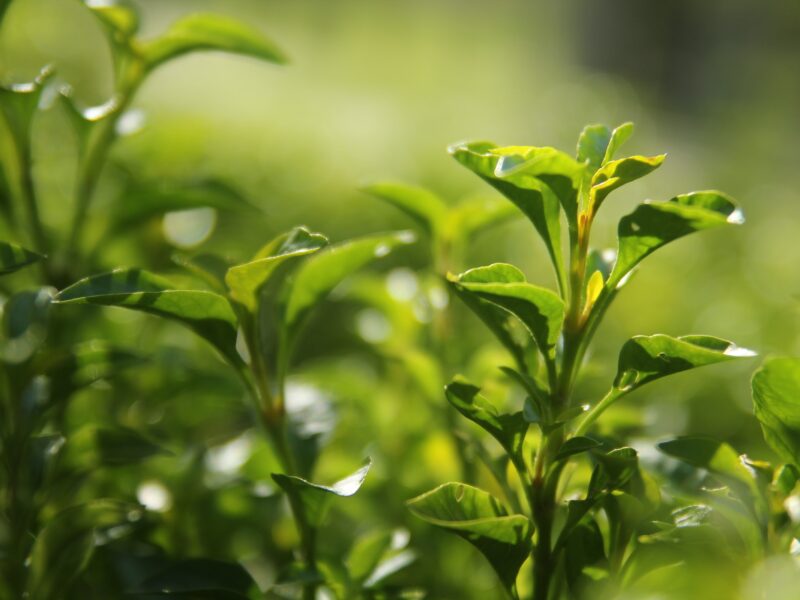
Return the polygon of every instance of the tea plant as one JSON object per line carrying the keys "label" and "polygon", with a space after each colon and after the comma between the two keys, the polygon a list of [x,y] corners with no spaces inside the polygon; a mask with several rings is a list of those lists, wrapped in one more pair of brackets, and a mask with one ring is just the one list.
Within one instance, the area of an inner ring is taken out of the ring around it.
{"label": "tea plant", "polygon": [[55,304],[92,304],[122,307],[152,314],[183,324],[212,345],[249,390],[257,418],[278,459],[281,471],[271,475],[274,481],[285,492],[301,539],[303,567],[289,572],[283,584],[303,582],[303,598],[314,598],[318,584],[325,582],[341,598],[351,598],[362,593],[405,564],[380,561],[390,550],[391,536],[369,537],[368,553],[358,545],[345,563],[331,556],[321,560],[317,552],[317,536],[335,496],[351,496],[358,491],[370,467],[369,461],[353,474],[328,487],[308,481],[319,452],[314,436],[303,435],[303,423],[292,422],[286,409],[286,379],[293,349],[309,313],[342,279],[370,261],[387,255],[393,249],[414,239],[407,233],[376,235],[328,246],[326,237],[298,227],[266,244],[248,261],[218,273],[197,262],[188,265],[206,279],[218,292],[174,288],[167,280],[141,269],[122,269],[87,278],[61,291],[55,298]]}
{"label": "tea plant", "polygon": [[[619,221],[617,252],[599,252],[590,248],[591,229],[599,209],[614,190],[657,169],[665,155],[614,158],[633,130],[629,122],[613,130],[600,125],[586,127],[579,138],[576,158],[549,147],[499,147],[483,141],[456,145],[449,150],[455,159],[500,192],[528,217],[544,243],[555,273],[557,292],[528,283],[520,269],[508,264],[492,264],[447,277],[454,291],[507,349],[514,365],[501,367],[527,394],[523,407],[513,412],[501,412],[476,386],[457,376],[446,388],[447,399],[458,412],[491,434],[505,453],[493,470],[506,501],[465,483],[447,483],[408,502],[416,516],[467,539],[486,556],[510,597],[519,598],[518,571],[527,560],[531,565],[531,598],[542,600],[580,593],[589,578],[610,580],[612,585],[625,586],[626,572],[636,568],[637,535],[661,503],[658,485],[638,464],[637,452],[631,447],[614,448],[590,435],[595,422],[610,406],[647,383],[688,369],[753,355],[725,340],[703,335],[676,337],[657,335],[633,337],[621,348],[616,375],[606,396],[591,405],[580,405],[573,392],[589,344],[609,306],[641,261],[657,249],[692,232],[743,222],[741,214],[731,198],[718,191],[690,192],[663,202],[645,202]],[[568,467],[587,453],[594,464],[582,498],[565,500],[569,488],[563,476]],[[568,260],[563,260],[561,218],[567,223]]]}

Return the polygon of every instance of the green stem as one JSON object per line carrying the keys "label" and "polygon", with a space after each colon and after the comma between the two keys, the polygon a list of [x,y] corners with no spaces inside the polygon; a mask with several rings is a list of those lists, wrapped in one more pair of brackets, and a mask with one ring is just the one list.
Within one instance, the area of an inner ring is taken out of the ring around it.
{"label": "green stem", "polygon": [[586,415],[576,429],[574,433],[575,436],[584,435],[591,426],[608,407],[621,397],[625,395],[628,391],[613,387],[609,391]]}

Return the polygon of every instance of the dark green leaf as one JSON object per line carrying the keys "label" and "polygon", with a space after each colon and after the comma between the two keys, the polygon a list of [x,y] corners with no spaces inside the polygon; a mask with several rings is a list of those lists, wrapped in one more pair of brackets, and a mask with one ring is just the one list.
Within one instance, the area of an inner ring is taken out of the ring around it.
{"label": "dark green leaf", "polygon": [[133,507],[129,504],[112,500],[95,500],[88,503],[65,509],[50,520],[36,538],[30,558],[30,572],[28,588],[32,598],[39,600],[58,600],[64,597],[64,592],[87,566],[96,545],[95,531],[131,524],[141,518],[142,512],[138,507]]}
{"label": "dark green leaf", "polygon": [[613,287],[644,258],[657,249],[672,241],[696,231],[732,224],[740,224],[744,222],[742,217],[733,200],[720,192],[712,191],[703,191],[677,196],[666,202],[650,203],[641,204],[630,214],[621,219],[618,230],[619,246],[616,263],[608,284]]}
{"label": "dark green leaf", "polygon": [[752,351],[738,347],[731,342],[716,337],[692,335],[675,338],[666,335],[659,334],[650,336],[635,336],[625,343],[620,352],[617,374],[613,385],[620,390],[629,391],[661,377],[702,366],[756,355]]}
{"label": "dark green leaf", "polygon": [[509,515],[498,500],[486,492],[463,483],[448,483],[413,499],[408,502],[409,509],[418,517],[429,523],[448,530],[466,539],[481,551],[491,564],[508,590],[514,585],[519,569],[529,553],[533,527],[528,518],[522,515]]}
{"label": "dark green leaf", "polygon": [[0,275],[12,273],[28,265],[44,259],[42,255],[31,251],[12,243],[6,242],[0,242]]}
{"label": "dark green leaf", "polygon": [[511,265],[499,263],[470,270],[451,280],[459,287],[501,307],[517,316],[528,329],[545,357],[552,360],[564,318],[564,303],[558,295],[551,291],[526,282],[520,271]]}
{"label": "dark green leaf", "polygon": [[445,388],[448,401],[465,417],[477,424],[489,433],[498,441],[508,454],[517,457],[521,457],[522,447],[529,424],[525,419],[522,412],[518,412],[511,414],[499,414],[495,407],[479,393],[481,389],[460,378],[456,378]]}
{"label": "dark green leaf", "polygon": [[372,462],[368,459],[361,468],[349,476],[329,486],[325,486],[313,483],[299,477],[282,474],[272,474],[272,478],[286,493],[293,508],[293,512],[311,527],[319,527],[323,522],[330,507],[331,500],[335,497],[346,497],[354,495],[360,488],[371,466]]}
{"label": "dark green leaf", "polygon": [[245,55],[275,63],[282,64],[287,63],[287,58],[277,46],[260,32],[238,21],[220,15],[197,13],[184,17],[171,25],[164,35],[142,45],[142,52],[149,70],[162,63],[187,53],[204,50],[215,50]]}
{"label": "dark green leaf", "polygon": [[174,290],[168,281],[151,273],[137,269],[117,269],[109,273],[86,278],[61,291],[55,298],[55,302],[60,304],[81,303],[117,306],[153,314],[182,323],[215,346],[232,364],[239,365],[241,360],[236,349],[237,323],[235,315],[228,301],[223,297],[212,292],[191,290]]}
{"label": "dark green leaf", "polygon": [[775,357],[767,359],[761,367],[754,375],[752,381],[752,391],[755,417],[759,420],[765,440],[782,460],[800,467],[800,358]]}
{"label": "dark green leaf", "polygon": [[554,460],[562,460],[576,454],[588,451],[602,446],[601,443],[593,439],[583,436],[576,436],[565,441],[559,449]]}
{"label": "dark green leaf", "polygon": [[68,443],[69,452],[76,452],[82,466],[90,465],[107,466],[117,466],[137,463],[157,455],[170,455],[170,452],[152,441],[137,431],[124,427],[87,426],[71,436]]}
{"label": "dark green leaf", "polygon": [[[168,597],[174,597],[183,598],[185,594],[200,592],[230,592],[238,594],[230,597],[243,597],[254,585],[254,581],[248,572],[239,564],[207,559],[194,558],[180,561],[170,565],[147,578],[136,587],[138,594],[164,594]],[[212,599],[219,596],[207,596]],[[229,598],[221,594],[219,597]]]}
{"label": "dark green leaf", "polygon": [[148,220],[172,211],[179,211],[205,207],[226,211],[257,211],[233,188],[220,180],[208,179],[182,185],[174,183],[151,183],[141,182],[132,184],[120,197],[113,207],[111,230],[116,233],[129,232]]}
{"label": "dark green leaf", "polygon": [[0,332],[0,358],[9,363],[18,364],[30,359],[42,345],[46,337],[54,289],[50,288],[41,288],[37,290],[28,290],[12,295],[2,306],[2,318]]}

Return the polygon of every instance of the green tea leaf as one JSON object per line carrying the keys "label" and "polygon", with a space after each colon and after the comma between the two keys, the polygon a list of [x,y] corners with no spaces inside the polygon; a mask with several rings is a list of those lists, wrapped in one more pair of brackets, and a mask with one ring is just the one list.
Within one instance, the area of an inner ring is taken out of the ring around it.
{"label": "green tea leaf", "polygon": [[185,17],[172,24],[165,34],[142,45],[142,52],[148,68],[152,69],[165,62],[187,53],[204,50],[216,50],[245,55],[279,64],[287,63],[287,59],[283,52],[270,40],[260,32],[236,20],[213,14],[197,13]]}
{"label": "green tea leaf", "polygon": [[171,454],[170,452],[133,429],[119,426],[111,427],[90,425],[78,431],[69,438],[68,450],[80,459],[81,465],[114,466],[138,463],[154,456]]}
{"label": "green tea leaf", "polygon": [[505,222],[519,216],[519,210],[512,204],[501,198],[481,198],[472,200],[467,200],[450,209],[448,217],[448,230],[453,238],[454,232],[459,232],[461,239],[468,240],[476,233]]}
{"label": "green tea leaf", "polygon": [[26,266],[44,259],[42,255],[34,252],[12,243],[0,241],[0,275],[9,274],[14,272]]}
{"label": "green tea leaf", "polygon": [[507,589],[513,588],[519,569],[529,554],[533,527],[528,518],[520,514],[510,515],[498,500],[483,490],[461,483],[447,483],[407,502],[411,512],[424,521],[457,534],[471,543],[486,557]]}
{"label": "green tea leaf", "polygon": [[479,388],[458,377],[446,386],[445,390],[448,401],[464,416],[478,425],[489,433],[498,441],[508,454],[518,458],[522,456],[522,448],[529,425],[521,412],[510,414],[499,414],[495,407],[479,393]]}
{"label": "green tea leaf", "polygon": [[8,126],[17,144],[25,146],[29,145],[29,138],[31,125],[40,103],[45,85],[54,73],[54,69],[48,65],[43,68],[32,82],[17,83],[6,86],[0,86],[0,108],[5,116],[5,122]]}
{"label": "green tea leaf", "polygon": [[148,220],[170,212],[205,207],[231,212],[256,211],[255,207],[247,202],[238,191],[222,181],[211,179],[181,185],[174,183],[159,183],[153,184],[144,182],[132,183],[113,206],[113,219],[110,227],[112,232],[129,232]]}
{"label": "green tea leaf", "polygon": [[391,531],[381,531],[367,534],[359,538],[352,546],[345,562],[350,577],[357,582],[362,582],[368,578],[391,548],[393,535]]}
{"label": "green tea leaf", "polygon": [[566,154],[552,148],[516,147],[500,148],[488,142],[475,143],[453,145],[449,150],[456,160],[475,173],[505,196],[521,210],[531,222],[544,241],[557,275],[560,285],[564,285],[564,271],[560,239],[559,202],[564,208],[569,222],[573,227],[577,219],[577,192],[584,167]]}
{"label": "green tea leaf", "polygon": [[593,439],[583,436],[575,436],[565,441],[559,449],[554,459],[556,461],[565,459],[575,454],[582,453],[602,446],[601,443]]}
{"label": "green tea leaf", "polygon": [[307,259],[295,274],[287,302],[284,325],[287,344],[291,346],[310,311],[318,303],[338,284],[346,277],[372,261],[384,257],[397,247],[414,242],[414,235],[410,232],[398,232],[367,236],[329,246]]}
{"label": "green tea leaf", "polygon": [[621,219],[618,230],[619,248],[615,265],[608,285],[614,286],[642,260],[654,251],[672,241],[696,231],[732,224],[740,224],[744,222],[742,217],[733,200],[721,192],[713,191],[701,191],[678,196],[666,202],[650,203],[641,204],[630,214]]}
{"label": "green tea leaf", "polygon": [[627,341],[620,351],[617,374],[613,385],[620,390],[629,391],[662,377],[701,366],[742,358],[755,356],[754,352],[737,346],[731,342],[716,337],[693,335],[674,338],[666,335],[659,334],[650,336],[636,336]]}
{"label": "green tea leaf", "polygon": [[[161,596],[179,598],[218,598],[226,600],[237,598],[247,598],[247,592],[256,585],[247,570],[238,563],[231,563],[208,559],[193,558],[179,561],[159,569],[136,586],[136,594],[153,594]],[[214,592],[208,595],[194,595],[202,592]]]}
{"label": "green tea leaf", "polygon": [[710,438],[687,436],[660,443],[656,447],[662,452],[698,468],[706,469],[727,485],[752,501],[761,496],[754,474],[747,468],[738,454],[730,445]]}
{"label": "green tea leaf", "polygon": [[223,297],[213,292],[190,290],[175,290],[167,280],[143,270],[121,268],[105,274],[85,278],[59,292],[54,302],[58,304],[94,304],[122,307],[157,315],[183,324],[211,343],[234,365],[241,365],[241,359],[236,349],[237,321],[229,302]]}
{"label": "green tea leaf", "polygon": [[564,319],[565,309],[564,304],[560,297],[550,290],[527,283],[519,270],[510,265],[498,263],[493,265],[470,270],[451,280],[463,289],[499,306],[515,315],[528,329],[545,357],[550,359],[554,356],[555,348]]}
{"label": "green tea leaf", "polygon": [[414,220],[430,234],[439,231],[447,214],[447,206],[441,198],[426,189],[400,183],[384,182],[369,185],[362,189],[367,193],[383,200],[401,210]]}
{"label": "green tea leaf", "polygon": [[587,164],[592,172],[596,171],[603,163],[612,135],[611,129],[604,125],[597,124],[587,126],[584,128],[579,137],[576,156],[578,161]]}
{"label": "green tea leaf", "polygon": [[30,573],[28,587],[31,598],[38,600],[57,600],[63,598],[64,592],[87,566],[96,546],[95,531],[130,524],[141,518],[142,510],[127,503],[111,500],[95,500],[88,503],[68,508],[59,513],[47,523],[36,538],[30,558]]}
{"label": "green tea leaf", "polygon": [[613,130],[603,159],[602,164],[605,164],[612,160],[619,149],[630,137],[634,130],[634,124],[631,122],[627,122],[620,125]]}
{"label": "green tea leaf", "polygon": [[[319,234],[310,232],[304,228],[297,228],[285,236],[280,236],[280,243],[275,244],[274,250],[275,254],[232,267],[226,272],[225,279],[232,298],[246,307],[250,312],[254,312],[257,304],[257,293],[266,283],[287,261],[304,257],[316,252],[327,244],[327,238]],[[285,275],[285,269],[281,268],[280,272]],[[299,267],[299,262],[294,267]]]}
{"label": "green tea leaf", "polygon": [[285,491],[295,514],[300,516],[310,527],[315,528],[320,526],[324,521],[330,507],[331,500],[336,497],[348,497],[354,495],[360,488],[372,464],[371,460],[368,459],[361,468],[352,474],[330,486],[325,486],[313,483],[299,477],[276,473],[272,475],[273,480]]}
{"label": "green tea leaf", "polygon": [[800,467],[800,358],[774,357],[766,360],[752,378],[752,393],[755,417],[759,420],[765,440],[781,459]]}
{"label": "green tea leaf", "polygon": [[594,196],[594,212],[598,209],[604,200],[613,190],[642,177],[653,171],[661,165],[667,155],[658,155],[653,157],[635,156],[614,160],[607,163],[595,173],[592,179],[592,186],[591,190]]}
{"label": "green tea leaf", "polygon": [[189,272],[195,275],[213,289],[218,292],[223,294],[227,293],[227,288],[224,282],[225,275],[231,266],[227,260],[214,254],[204,253],[189,255],[177,252],[171,256],[172,261],[177,265],[185,269]]}

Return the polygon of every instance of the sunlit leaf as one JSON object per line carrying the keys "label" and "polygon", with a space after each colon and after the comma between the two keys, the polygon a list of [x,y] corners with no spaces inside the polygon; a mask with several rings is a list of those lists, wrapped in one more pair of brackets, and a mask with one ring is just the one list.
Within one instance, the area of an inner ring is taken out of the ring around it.
{"label": "sunlit leaf", "polygon": [[112,35],[112,41],[119,42],[129,37],[137,32],[139,25],[139,18],[135,8],[127,2],[119,0],[108,1],[104,0],[84,0],[85,4],[89,7],[92,12],[109,31]]}
{"label": "sunlit leaf", "polygon": [[602,162],[604,164],[614,159],[614,157],[623,144],[630,138],[634,130],[634,124],[631,122],[627,122],[620,125],[613,130]]}
{"label": "sunlit leaf", "polygon": [[524,440],[529,424],[523,416],[522,411],[511,414],[500,414],[494,406],[480,394],[480,388],[471,384],[460,378],[456,378],[446,386],[445,390],[448,401],[464,416],[478,425],[492,435],[510,455],[520,457]]}
{"label": "sunlit leaf", "polygon": [[650,336],[635,336],[625,343],[620,352],[617,373],[614,384],[616,388],[628,391],[665,376],[702,366],[742,358],[751,357],[756,354],[751,351],[737,346],[729,341],[710,336],[691,335],[674,338],[666,335],[659,334]]}
{"label": "sunlit leaf", "polygon": [[0,242],[0,275],[12,273],[26,266],[44,259],[42,255],[26,249],[18,245],[7,242]]}
{"label": "sunlit leaf", "polygon": [[800,467],[800,358],[774,357],[766,360],[752,378],[752,389],[754,412],[760,423],[765,440],[781,459]]}
{"label": "sunlit leaf", "polygon": [[564,207],[569,222],[574,225],[577,212],[577,192],[583,167],[568,155],[552,148],[516,147],[501,148],[487,142],[453,145],[449,150],[456,160],[479,176],[513,202],[530,220],[545,243],[560,282],[565,278],[560,243],[559,202]]}
{"label": "sunlit leaf", "polygon": [[398,247],[415,241],[414,235],[408,231],[395,233],[372,235],[328,246],[307,259],[295,274],[290,294],[287,300],[284,325],[288,342],[292,344],[310,311],[318,303],[338,284],[349,275],[376,259],[382,258]]}
{"label": "sunlit leaf", "polygon": [[499,263],[467,271],[453,280],[460,287],[511,312],[523,322],[530,332],[545,357],[553,356],[564,318],[564,303],[558,295],[547,289],[526,282],[520,272],[514,266]]}
{"label": "sunlit leaf", "polygon": [[184,324],[213,345],[232,363],[237,365],[242,362],[236,349],[237,323],[235,315],[228,301],[223,297],[212,292],[191,290],[175,290],[167,280],[148,272],[137,269],[117,269],[111,272],[86,278],[59,292],[55,299],[56,304],[83,303],[122,307],[157,315]]}
{"label": "sunlit leaf", "polygon": [[641,204],[630,214],[621,219],[618,230],[619,248],[613,272],[609,280],[609,285],[614,286],[643,259],[651,253],[670,242],[693,232],[725,225],[743,223],[743,219],[733,200],[721,192],[711,191],[703,191],[677,196],[666,202],[650,203]]}
{"label": "sunlit leaf", "polygon": [[607,163],[595,173],[592,179],[592,192],[594,196],[594,211],[598,209],[607,196],[616,189],[648,174],[660,166],[667,155],[658,155],[653,157],[635,156],[614,160]]}
{"label": "sunlit leaf", "polygon": [[415,515],[427,522],[455,533],[473,544],[489,561],[508,590],[513,586],[519,570],[529,553],[533,527],[529,519],[521,514],[510,515],[498,500],[483,490],[461,483],[448,483],[408,501],[408,506]]}
{"label": "sunlit leaf", "polygon": [[172,24],[163,35],[142,45],[142,52],[147,65],[151,69],[164,62],[190,52],[205,50],[216,50],[245,55],[280,64],[286,63],[287,59],[283,52],[270,40],[259,31],[234,19],[214,14],[197,13],[184,17]]}
{"label": "sunlit leaf", "polygon": [[[258,291],[269,279],[279,271],[285,275],[285,269],[281,268],[285,263],[314,253],[327,244],[327,239],[320,234],[312,233],[302,227],[292,231],[292,236],[283,239],[283,243],[274,248],[275,254],[246,263],[230,267],[225,276],[225,282],[230,290],[231,297],[246,307],[249,311],[254,312],[256,307]],[[295,267],[299,266],[298,262]]]}
{"label": "sunlit leaf", "polygon": [[579,162],[587,163],[592,172],[598,169],[603,163],[611,139],[612,133],[610,129],[604,125],[597,124],[586,126],[580,134],[577,146],[577,158]]}
{"label": "sunlit leaf", "polygon": [[367,460],[363,466],[351,475],[329,486],[312,483],[300,477],[276,473],[271,475],[273,479],[286,493],[295,514],[311,527],[319,527],[324,521],[330,507],[330,502],[336,497],[346,497],[354,495],[360,488],[371,466],[371,460]]}

